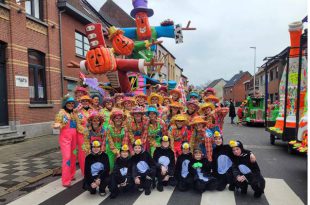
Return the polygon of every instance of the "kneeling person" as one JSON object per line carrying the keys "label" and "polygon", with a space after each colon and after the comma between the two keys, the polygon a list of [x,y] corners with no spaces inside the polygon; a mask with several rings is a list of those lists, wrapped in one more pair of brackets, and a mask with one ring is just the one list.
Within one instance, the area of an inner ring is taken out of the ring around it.
{"label": "kneeling person", "polygon": [[200,148],[196,148],[194,151],[193,159],[191,161],[189,166],[190,168],[190,172],[194,179],[194,189],[200,193],[202,193],[207,190],[214,190],[217,188],[217,184],[216,180],[211,174],[211,163],[205,158],[203,156],[202,152]]}
{"label": "kneeling person", "polygon": [[175,177],[178,183],[177,184],[177,188],[181,191],[186,191],[191,188],[193,183],[193,179],[190,174],[189,171],[189,164],[192,158],[192,154],[190,151],[189,143],[186,141],[184,142],[183,142],[181,146],[182,154],[178,156],[175,169]]}
{"label": "kneeling person", "polygon": [[137,139],[134,144],[134,154],[132,157],[132,175],[136,186],[140,191],[140,189],[144,189],[145,193],[145,195],[150,195],[152,182],[155,176],[156,170],[156,166],[154,161],[149,153],[143,150],[142,143],[140,139]]}
{"label": "kneeling person", "polygon": [[256,161],[254,154],[250,151],[243,148],[243,144],[239,141],[230,141],[230,143],[229,143],[232,148],[233,154],[233,165],[234,163],[233,169],[233,173],[235,181],[236,187],[241,188],[241,193],[246,195],[247,191],[248,185],[249,183],[254,191],[254,197],[257,198],[261,197],[261,196],[264,192],[265,185],[265,181],[262,175],[261,174],[260,169]]}
{"label": "kneeling person", "polygon": [[167,186],[169,182],[169,185],[174,186],[176,185],[176,182],[174,178],[175,160],[174,153],[170,147],[169,148],[169,144],[170,140],[168,136],[163,136],[161,139],[161,147],[157,147],[155,151],[154,150],[154,154],[153,158],[156,164],[156,174],[158,182],[157,185],[157,190],[161,192],[163,191],[163,186]]}
{"label": "kneeling person", "polygon": [[107,154],[103,152],[101,152],[101,145],[99,141],[93,141],[91,145],[91,153],[86,157],[85,162],[85,175],[84,180],[85,184],[85,188],[90,191],[91,194],[96,194],[96,189],[99,188],[99,193],[101,196],[105,195],[105,189],[109,182],[109,170],[110,172],[109,164],[109,160]]}
{"label": "kneeling person", "polygon": [[112,172],[110,178],[111,178],[111,182],[109,188],[111,193],[110,198],[116,198],[120,190],[126,191],[130,190],[133,186],[132,171],[132,166],[131,159],[129,156],[129,149],[128,145],[124,144],[121,148],[120,153],[120,157],[117,158]]}

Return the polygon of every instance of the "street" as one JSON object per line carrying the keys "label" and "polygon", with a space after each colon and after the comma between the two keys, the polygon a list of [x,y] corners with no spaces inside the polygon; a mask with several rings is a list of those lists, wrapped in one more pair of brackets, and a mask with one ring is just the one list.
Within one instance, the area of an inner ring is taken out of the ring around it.
{"label": "street", "polygon": [[186,192],[181,192],[171,187],[165,187],[164,192],[160,193],[154,188],[150,196],[146,196],[138,192],[122,194],[117,198],[113,200],[109,199],[108,195],[103,197],[98,195],[93,196],[86,192],[82,188],[82,177],[78,174],[73,186],[67,189],[61,186],[60,177],[48,177],[35,183],[25,187],[18,191],[13,192],[0,198],[0,204],[20,204],[24,205],[29,204],[58,204],[103,204],[107,205],[122,204],[170,204],[168,205],[176,204],[180,205],[185,204],[199,205],[214,204],[234,204],[238,205],[247,204],[279,204],[283,205],[302,204],[307,204],[307,157],[305,156],[288,154],[286,144],[281,142],[277,141],[275,146],[269,145],[269,136],[263,127],[252,127],[232,125],[226,121],[224,127],[224,140],[226,144],[231,139],[237,139],[244,143],[246,149],[252,150],[256,157],[262,173],[266,180],[266,185],[265,194],[259,199],[254,199],[252,189],[248,187],[248,194],[244,196],[237,192],[231,192],[226,189],[222,192],[213,191],[211,192],[206,191],[201,195],[192,191]]}

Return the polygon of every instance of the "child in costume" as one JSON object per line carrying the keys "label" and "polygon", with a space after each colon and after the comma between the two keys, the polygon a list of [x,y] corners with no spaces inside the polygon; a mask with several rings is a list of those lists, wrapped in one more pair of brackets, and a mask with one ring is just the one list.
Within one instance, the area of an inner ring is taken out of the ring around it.
{"label": "child in costume", "polygon": [[185,113],[183,113],[187,116],[189,123],[191,123],[194,117],[199,116],[198,112],[199,108],[198,102],[194,100],[189,100],[191,101],[187,101],[186,105],[187,109]]}
{"label": "child in costume", "polygon": [[103,104],[104,108],[103,109],[103,113],[105,121],[103,125],[104,129],[106,130],[109,124],[110,120],[110,115],[112,110],[114,106],[114,99],[110,97],[106,97],[105,99],[104,97]]}
{"label": "child in costume", "polygon": [[192,130],[193,130],[191,134],[190,143],[191,151],[194,152],[192,151],[196,148],[198,148],[202,150],[202,152],[211,163],[212,159],[212,155],[213,137],[213,132],[206,128],[206,126],[207,122],[200,116],[196,116],[190,124],[192,126]]}
{"label": "child in costume", "polygon": [[151,186],[153,181],[155,177],[156,170],[156,166],[154,161],[149,153],[143,150],[142,143],[140,139],[136,140],[133,146],[134,152],[134,154],[131,159],[132,159],[132,174],[134,181],[135,184],[138,189],[144,189],[145,193],[145,195],[150,195],[151,191]]}
{"label": "child in costume", "polygon": [[92,99],[88,96],[82,96],[80,99],[81,107],[78,107],[75,111],[75,116],[77,124],[77,137],[78,155],[78,159],[82,174],[84,175],[84,166],[85,168],[84,162],[85,164],[86,151],[84,146],[84,137],[88,129],[87,127],[88,117],[89,117],[92,110],[90,106],[92,102]]}
{"label": "child in costume", "polygon": [[145,114],[145,112],[144,108],[137,106],[133,108],[130,114],[131,114],[131,121],[129,121],[127,125],[129,134],[129,137],[132,144],[133,144],[135,140],[140,139],[141,139],[144,148],[146,148],[147,129],[147,119],[144,114]]}
{"label": "child in costume", "polygon": [[137,106],[145,108],[147,104],[147,97],[144,93],[140,93],[136,95],[135,94],[135,98],[137,105]]}
{"label": "child in costume", "polygon": [[159,116],[161,116],[163,111],[162,105],[161,107],[163,101],[163,97],[160,95],[156,93],[153,93],[153,92],[148,96],[147,101],[149,106],[153,106],[157,109]]}
{"label": "child in costume", "polygon": [[204,103],[200,106],[200,110],[199,111],[200,115],[204,117],[204,119],[207,123],[207,125],[206,125],[208,129],[213,129],[215,125],[215,121],[214,112],[213,112],[215,108],[216,107],[212,104],[214,103],[207,102],[209,103]]}
{"label": "child in costume", "polygon": [[238,120],[237,124],[240,125],[242,125],[243,117],[243,104],[242,104],[238,107],[237,112]]}
{"label": "child in costume", "polygon": [[222,106],[222,104],[218,103],[216,105],[214,117],[215,117],[215,127],[218,127],[221,133],[223,133],[223,128],[224,120],[229,111],[229,109],[225,107]]}
{"label": "child in costume", "polygon": [[121,104],[123,108],[124,114],[126,115],[127,119],[131,117],[130,113],[132,109],[135,105],[135,100],[133,98],[129,97],[124,97],[122,102]]}
{"label": "child in costume", "polygon": [[158,117],[159,116],[159,112],[157,111],[156,107],[152,106],[149,106],[146,114],[149,118],[147,125],[148,130],[147,131],[147,148],[150,152],[152,156],[156,148],[160,146],[160,141],[161,137],[168,134],[167,131],[167,127],[163,120]]}
{"label": "child in costume", "polygon": [[170,127],[170,122],[173,117],[178,114],[181,114],[183,110],[183,105],[181,103],[177,102],[172,102],[168,107],[168,109],[166,113],[162,118],[165,122],[168,127]]}
{"label": "child in costume", "polygon": [[92,142],[96,140],[100,142],[101,146],[101,152],[104,152],[105,150],[106,140],[105,131],[102,125],[103,125],[104,119],[102,115],[96,111],[93,111],[90,115],[88,119],[88,129],[85,133],[84,143],[83,148],[87,154],[89,154],[91,150],[90,151],[90,146]]}
{"label": "child in costume", "polygon": [[79,102],[81,97],[87,95],[88,95],[88,90],[86,88],[79,86],[77,87],[76,88],[74,92],[75,96],[76,103],[77,102]]}
{"label": "child in costume", "polygon": [[128,144],[129,142],[129,134],[125,125],[124,124],[126,117],[122,110],[116,108],[112,110],[110,118],[110,124],[106,130],[106,134],[108,142],[107,149],[107,153],[109,157],[110,166],[111,170],[114,168],[114,164],[115,158],[119,156],[122,143],[123,144]]}
{"label": "child in costume", "polygon": [[182,153],[181,146],[181,145],[183,141],[188,141],[190,138],[189,131],[187,127],[188,123],[187,117],[185,115],[179,114],[174,116],[171,122],[171,126],[168,132],[168,136],[170,137],[171,147],[174,152],[176,159]]}
{"label": "child in costume", "polygon": [[212,164],[213,176],[217,178],[218,183],[217,190],[221,191],[225,189],[227,184],[231,184],[229,186],[229,190],[234,191],[235,187],[233,183],[232,161],[233,155],[231,147],[228,145],[224,145],[223,142],[223,138],[220,133],[221,132],[215,131],[214,136],[215,148],[214,146],[213,150],[212,159],[213,157]]}
{"label": "child in costume", "polygon": [[193,178],[194,184],[194,188],[197,192],[202,193],[207,190],[215,190],[217,186],[217,182],[215,178],[212,176],[211,171],[211,162],[210,162],[205,158],[203,156],[201,149],[197,148],[196,148],[193,153],[193,157],[189,165],[190,173]]}
{"label": "child in costume", "polygon": [[241,189],[241,193],[246,195],[247,191],[248,185],[250,185],[254,191],[254,197],[257,198],[261,197],[261,196],[264,192],[265,185],[265,181],[260,171],[260,169],[252,152],[243,148],[243,144],[239,141],[230,141],[230,143],[229,143],[232,148],[233,154],[233,173],[236,187]]}
{"label": "child in costume", "polygon": [[174,89],[169,92],[171,97],[174,102],[178,102],[182,103],[182,102],[181,98],[182,100],[182,95],[180,90],[178,89]]}
{"label": "child in costume", "polygon": [[175,161],[174,153],[170,147],[169,146],[170,140],[168,136],[163,136],[161,139],[161,147],[157,147],[155,151],[154,150],[154,154],[153,158],[156,164],[156,174],[158,182],[157,183],[157,190],[160,192],[164,191],[163,190],[163,186],[167,186],[168,184],[172,186],[176,186],[176,182],[174,177]]}
{"label": "child in costume", "polygon": [[121,148],[120,152],[120,156],[116,159],[115,163],[114,168],[110,176],[111,181],[110,182],[109,189],[111,193],[110,198],[112,199],[117,197],[121,190],[126,192],[127,191],[133,188],[134,182],[133,184],[132,171],[132,164],[131,159],[129,155],[129,149],[128,145],[124,144]]}
{"label": "child in costume", "polygon": [[172,103],[172,99],[170,97],[166,96],[165,97],[164,95],[163,100],[162,106],[166,108]]}
{"label": "child in costume", "polygon": [[100,142],[95,140],[91,144],[91,153],[86,157],[85,162],[85,178],[84,176],[85,188],[92,194],[96,194],[96,189],[99,188],[99,193],[102,197],[106,194],[105,189],[109,183],[109,171],[110,173],[109,160],[107,154],[101,151],[101,146]]}
{"label": "child in costume", "polygon": [[95,94],[91,96],[92,100],[92,103],[91,108],[99,113],[103,113],[103,107],[99,104],[101,104],[102,98],[100,95],[96,94]]}
{"label": "child in costume", "polygon": [[73,97],[65,96],[62,103],[63,107],[56,116],[55,121],[52,128],[60,129],[59,140],[60,148],[62,156],[62,185],[68,188],[71,184],[71,180],[75,178],[74,177],[76,169],[76,139],[77,135],[76,126],[76,122],[74,117],[73,110],[75,105],[75,101]]}
{"label": "child in costume", "polygon": [[114,95],[115,107],[119,109],[123,109],[122,105],[123,97],[124,99],[124,94],[122,93],[115,93]]}
{"label": "child in costume", "polygon": [[181,191],[186,191],[193,187],[193,176],[192,178],[189,172],[189,166],[190,162],[192,159],[192,154],[190,151],[189,143],[185,141],[181,144],[182,154],[178,156],[176,163],[175,170],[175,177],[177,181],[177,188]]}

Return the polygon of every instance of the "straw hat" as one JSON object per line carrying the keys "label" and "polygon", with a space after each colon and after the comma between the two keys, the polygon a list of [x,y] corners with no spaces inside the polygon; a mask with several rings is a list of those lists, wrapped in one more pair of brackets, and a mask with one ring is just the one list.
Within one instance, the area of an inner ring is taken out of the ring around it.
{"label": "straw hat", "polygon": [[207,123],[208,122],[204,120],[203,117],[199,116],[196,116],[196,118],[195,116],[190,124],[192,126],[193,125],[202,123],[206,125]]}
{"label": "straw hat", "polygon": [[162,104],[163,100],[162,96],[156,93],[152,93],[148,96],[147,101],[150,106],[151,103],[152,105],[151,100],[153,97],[157,97],[159,100],[159,102],[157,103]]}

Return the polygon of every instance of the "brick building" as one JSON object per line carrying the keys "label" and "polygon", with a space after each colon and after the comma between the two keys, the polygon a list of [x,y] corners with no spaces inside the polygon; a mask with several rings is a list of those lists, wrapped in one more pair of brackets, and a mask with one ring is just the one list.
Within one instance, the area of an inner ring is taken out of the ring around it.
{"label": "brick building", "polygon": [[[73,90],[78,77],[79,70],[66,68],[66,64],[70,60],[80,61],[84,58],[85,52],[88,48],[88,42],[84,35],[84,30],[83,26],[91,22],[101,22],[97,14],[78,0],[50,0],[26,1],[4,0],[0,0],[0,80],[1,84],[0,89],[0,141],[12,139],[16,141],[25,137],[33,137],[51,133],[51,123],[60,108],[62,95]],[[104,81],[103,77],[98,80]]]}
{"label": "brick building", "polygon": [[237,107],[246,97],[246,94],[245,89],[244,82],[251,79],[252,75],[247,71],[246,72],[240,71],[240,72],[232,77],[225,85],[223,89],[224,89],[223,100],[225,101],[229,101],[231,98],[235,103]]}
{"label": "brick building", "polygon": [[262,66],[264,69],[264,74],[267,75],[268,85],[268,98],[273,102],[277,100],[279,100],[279,86],[283,72],[287,62],[288,53],[289,51],[289,46],[282,51],[278,54],[272,57],[268,58],[267,62],[263,65]]}

